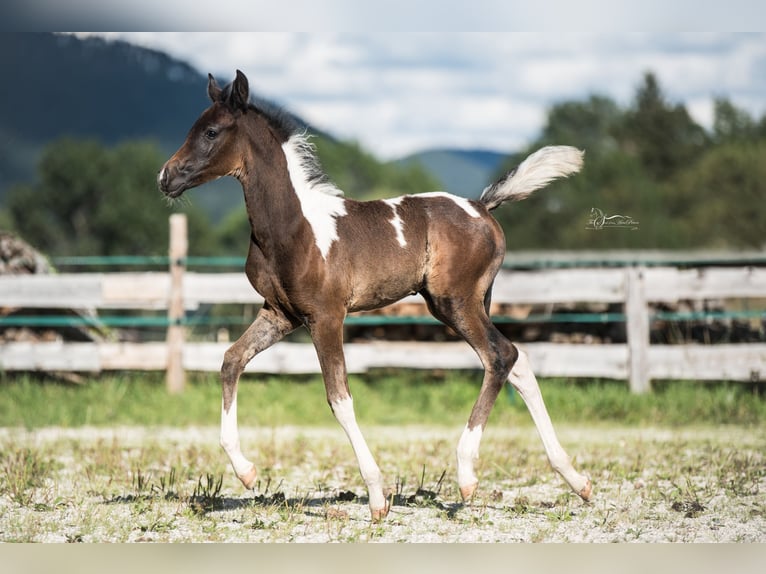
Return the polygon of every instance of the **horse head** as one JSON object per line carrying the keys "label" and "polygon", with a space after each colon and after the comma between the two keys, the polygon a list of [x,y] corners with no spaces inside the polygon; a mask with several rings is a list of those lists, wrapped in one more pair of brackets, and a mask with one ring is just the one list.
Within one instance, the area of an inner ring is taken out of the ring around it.
{"label": "horse head", "polygon": [[242,153],[239,120],[249,111],[249,87],[248,80],[242,72],[237,70],[235,80],[222,89],[210,74],[207,92],[213,104],[204,111],[192,126],[183,144],[164,165],[158,175],[158,184],[160,189],[167,197],[174,198],[178,197],[186,190],[200,185],[208,181],[227,175],[237,175],[242,168]]}

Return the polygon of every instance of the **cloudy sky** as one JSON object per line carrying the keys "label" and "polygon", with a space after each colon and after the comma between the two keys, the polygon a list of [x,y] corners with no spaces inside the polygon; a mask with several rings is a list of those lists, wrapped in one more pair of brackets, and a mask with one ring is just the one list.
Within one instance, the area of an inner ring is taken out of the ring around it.
{"label": "cloudy sky", "polygon": [[544,122],[547,108],[558,101],[583,98],[595,92],[628,106],[645,71],[653,70],[670,101],[684,103],[698,123],[711,125],[713,98],[726,97],[758,118],[766,112],[766,34],[710,32],[590,33],[547,32],[543,33],[379,32],[354,33],[254,32],[177,32],[117,32],[104,35],[166,52],[224,80],[232,79],[237,67],[247,74],[253,90],[302,116],[311,123],[338,136],[359,141],[368,150],[385,159],[396,158],[421,149],[437,147],[487,148],[510,152],[536,136]]}

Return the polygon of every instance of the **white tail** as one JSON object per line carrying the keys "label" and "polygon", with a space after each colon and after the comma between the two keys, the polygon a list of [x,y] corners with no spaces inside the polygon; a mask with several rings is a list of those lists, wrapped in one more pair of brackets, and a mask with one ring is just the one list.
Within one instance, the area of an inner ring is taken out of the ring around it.
{"label": "white tail", "polygon": [[537,190],[544,187],[557,178],[568,176],[579,171],[583,164],[584,152],[570,146],[547,146],[531,154],[515,169],[508,173],[505,177],[484,189],[479,201],[491,210],[497,207],[506,201],[518,201],[524,199]]}

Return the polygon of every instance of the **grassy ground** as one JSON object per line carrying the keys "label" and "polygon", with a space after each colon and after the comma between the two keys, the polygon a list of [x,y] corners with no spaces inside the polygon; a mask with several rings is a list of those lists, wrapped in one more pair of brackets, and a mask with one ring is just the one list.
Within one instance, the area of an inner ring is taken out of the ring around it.
{"label": "grassy ground", "polygon": [[217,444],[216,428],[169,429],[101,428],[1,431],[0,542],[98,542],[179,541],[340,542],[764,542],[766,529],[766,443],[763,433],[754,434],[740,428],[679,430],[609,428],[597,430],[563,427],[558,430],[565,447],[594,482],[593,502],[585,504],[551,471],[533,429],[494,429],[486,433],[477,470],[481,485],[471,505],[461,504],[455,483],[454,448],[459,431],[432,427],[368,427],[369,443],[380,464],[394,505],[386,521],[377,524],[370,523],[366,494],[351,451],[340,429],[289,427],[245,430],[241,435],[245,451],[257,461],[260,475],[255,492],[245,492],[231,472]]}
{"label": "grassy ground", "polygon": [[[0,380],[0,427],[35,428],[49,426],[74,427],[84,425],[142,425],[157,426],[216,425],[220,414],[220,387],[216,375],[192,376],[185,392],[178,396],[167,396],[161,375],[141,373],[106,376],[82,385],[41,381],[28,377],[6,377]],[[709,383],[677,382],[655,383],[652,394],[640,396],[630,394],[625,383],[617,381],[582,381],[550,379],[541,381],[544,398],[554,422],[584,424],[616,423],[623,425],[676,426],[710,424],[760,425],[766,420],[766,398],[763,385],[744,383]],[[362,424],[381,425],[431,424],[451,426],[464,424],[477,395],[481,379],[480,373],[451,372],[436,374],[430,372],[395,371],[374,373],[363,377],[351,377],[350,382],[358,418]],[[238,401],[241,424],[269,426],[290,425],[326,426],[336,424],[327,405],[321,377],[264,377],[246,376],[241,383]],[[503,426],[531,424],[523,401],[508,387],[496,404],[490,423]]]}
{"label": "grassy ground", "polygon": [[253,493],[242,490],[217,442],[221,392],[215,375],[193,377],[182,396],[167,396],[160,375],[120,374],[76,385],[7,376],[0,380],[0,541],[85,542],[108,541],[409,541],[644,541],[766,541],[766,403],[760,386],[740,383],[707,384],[680,382],[658,385],[650,396],[632,396],[622,382],[545,380],[540,383],[560,439],[580,470],[589,474],[594,482],[594,501],[583,504],[551,470],[522,401],[514,394],[501,394],[486,432],[477,469],[481,484],[472,505],[462,505],[455,483],[454,449],[479,387],[478,373],[379,372],[350,380],[360,423],[381,467],[394,506],[386,522],[370,524],[365,491],[348,441],[330,413],[320,378],[246,377],[241,384],[239,406],[243,451],[256,462],[260,478]]}

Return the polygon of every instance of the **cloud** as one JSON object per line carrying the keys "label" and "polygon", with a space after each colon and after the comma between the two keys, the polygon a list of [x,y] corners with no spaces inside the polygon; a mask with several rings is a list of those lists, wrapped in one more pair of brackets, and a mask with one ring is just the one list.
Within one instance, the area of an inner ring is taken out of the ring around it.
{"label": "cloud", "polygon": [[712,120],[712,100],[724,96],[759,118],[766,110],[766,35],[729,33],[391,33],[381,32],[363,33],[156,33],[144,32],[112,36],[165,51],[227,82],[238,68],[247,74],[254,90],[305,117],[308,121],[332,133],[361,142],[364,147],[387,159],[428,147],[488,147],[511,151],[535,137],[542,127],[547,109],[556,102],[601,94],[628,106],[645,71],[653,71],[670,101],[685,103],[695,119],[708,127]]}

